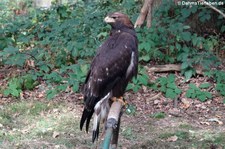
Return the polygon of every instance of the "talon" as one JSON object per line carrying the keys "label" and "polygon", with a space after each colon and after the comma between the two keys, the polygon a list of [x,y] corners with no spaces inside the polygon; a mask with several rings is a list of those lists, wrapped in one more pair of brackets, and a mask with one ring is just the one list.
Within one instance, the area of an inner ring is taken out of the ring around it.
{"label": "talon", "polygon": [[121,102],[123,106],[126,106],[128,104],[124,99],[122,96],[118,98],[114,97],[110,99],[114,102],[117,101]]}

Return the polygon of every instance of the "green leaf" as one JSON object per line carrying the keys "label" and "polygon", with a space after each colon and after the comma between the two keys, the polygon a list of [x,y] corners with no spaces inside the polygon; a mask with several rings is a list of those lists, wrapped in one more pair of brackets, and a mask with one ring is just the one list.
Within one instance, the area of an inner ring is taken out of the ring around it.
{"label": "green leaf", "polygon": [[144,55],[140,57],[139,60],[139,61],[143,61],[142,60],[146,62],[148,62],[150,59],[150,55]]}
{"label": "green leaf", "polygon": [[188,68],[189,66],[189,65],[186,61],[181,64],[181,69],[183,70]]}
{"label": "green leaf", "polygon": [[170,74],[168,77],[168,82],[172,83],[173,82],[175,81],[175,75],[174,74]]}
{"label": "green leaf", "polygon": [[160,119],[165,118],[166,114],[163,112],[159,112],[152,114],[152,117],[155,118]]}
{"label": "green leaf", "polygon": [[178,88],[175,88],[175,93],[177,94],[181,94],[182,90]]}
{"label": "green leaf", "polygon": [[210,87],[212,85],[209,83],[204,83],[200,85],[199,88],[205,89]]}
{"label": "green leaf", "polygon": [[79,85],[80,84],[77,83],[73,84],[72,88],[74,92],[78,92],[79,90]]}
{"label": "green leaf", "polygon": [[181,11],[182,16],[185,18],[189,17],[191,13],[191,11],[189,9],[185,8],[184,7]]}
{"label": "green leaf", "polygon": [[183,32],[182,31],[181,36],[185,42],[186,40],[188,43],[191,39],[191,33],[189,32]]}
{"label": "green leaf", "polygon": [[178,96],[177,95],[174,90],[173,90],[169,88],[166,90],[165,96],[168,98],[174,99]]}
{"label": "green leaf", "polygon": [[193,70],[187,70],[186,72],[185,70],[184,76],[185,74],[185,79],[188,80],[191,78],[194,73],[193,74]]}
{"label": "green leaf", "polygon": [[19,49],[16,47],[8,46],[10,47],[5,48],[3,51],[9,54],[15,54],[19,52]]}
{"label": "green leaf", "polygon": [[143,75],[139,75],[138,80],[142,85],[147,85],[148,83],[148,78],[147,77]]}
{"label": "green leaf", "polygon": [[195,92],[191,89],[189,89],[185,92],[187,93],[185,94],[187,98],[191,98],[193,93]]}
{"label": "green leaf", "polygon": [[200,94],[202,95],[198,96],[198,99],[203,102],[207,100],[205,99],[207,99],[205,94]]}
{"label": "green leaf", "polygon": [[56,89],[50,89],[49,91],[48,89],[46,93],[47,97],[46,95],[47,99],[51,99],[55,97],[58,92]]}
{"label": "green leaf", "polygon": [[207,98],[210,99],[212,98],[212,94],[209,92],[204,92]]}

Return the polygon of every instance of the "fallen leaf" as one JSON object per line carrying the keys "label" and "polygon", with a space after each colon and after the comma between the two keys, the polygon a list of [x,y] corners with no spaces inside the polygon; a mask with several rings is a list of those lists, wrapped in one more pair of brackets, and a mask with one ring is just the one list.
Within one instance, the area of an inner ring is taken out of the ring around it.
{"label": "fallen leaf", "polygon": [[216,122],[220,125],[224,125],[222,124],[224,123],[217,118],[212,118],[207,120],[211,122]]}
{"label": "fallen leaf", "polygon": [[181,101],[184,105],[183,107],[186,109],[190,107],[190,106],[193,102],[192,103],[192,98],[191,100],[185,99],[187,98],[182,98]]}
{"label": "fallen leaf", "polygon": [[210,125],[210,123],[208,122],[200,122],[200,124],[205,125]]}
{"label": "fallen leaf", "polygon": [[168,142],[173,142],[177,141],[178,137],[175,135],[176,136],[172,136],[167,139]]}
{"label": "fallen leaf", "polygon": [[52,136],[53,138],[57,138],[60,134],[59,132],[54,131]]}
{"label": "fallen leaf", "polygon": [[160,100],[154,100],[154,105],[156,105],[160,103]]}

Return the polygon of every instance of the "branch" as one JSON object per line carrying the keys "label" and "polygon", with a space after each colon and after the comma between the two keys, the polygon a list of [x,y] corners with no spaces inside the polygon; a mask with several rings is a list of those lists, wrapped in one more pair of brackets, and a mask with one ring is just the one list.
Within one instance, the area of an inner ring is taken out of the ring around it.
{"label": "branch", "polygon": [[153,4],[153,0],[150,0],[148,6],[149,4],[149,8],[147,16],[147,27],[150,28],[152,23],[152,14]]}
{"label": "branch", "polygon": [[[147,67],[148,71],[153,72],[164,72],[177,71],[181,71],[181,65],[179,64],[168,64],[166,65],[156,65],[148,68]],[[200,68],[196,66],[197,67],[194,67],[196,71],[197,74],[201,74],[201,75],[203,74],[203,70]]]}
{"label": "branch", "polygon": [[209,7],[220,14],[225,18],[225,14],[221,11],[215,7],[209,4],[207,1],[203,0],[198,0],[199,2],[203,2],[204,4],[205,5]]}
{"label": "branch", "polygon": [[140,14],[137,19],[134,26],[136,28],[137,27],[141,27],[145,20],[147,16],[149,9],[151,0],[145,0],[140,12]]}

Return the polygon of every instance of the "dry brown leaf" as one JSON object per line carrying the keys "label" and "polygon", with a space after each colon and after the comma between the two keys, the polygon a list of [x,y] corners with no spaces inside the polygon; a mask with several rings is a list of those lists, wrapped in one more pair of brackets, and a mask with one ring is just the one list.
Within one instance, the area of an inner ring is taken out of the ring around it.
{"label": "dry brown leaf", "polygon": [[41,98],[45,96],[46,95],[42,92],[38,94],[37,97],[37,98]]}
{"label": "dry brown leaf", "polygon": [[59,132],[55,131],[54,131],[52,136],[53,138],[57,138],[60,134]]}
{"label": "dry brown leaf", "polygon": [[200,122],[200,124],[204,125],[208,125],[209,127],[210,123],[208,122]]}
{"label": "dry brown leaf", "polygon": [[175,135],[176,136],[172,136],[167,139],[168,142],[173,142],[177,141],[178,137]]}
{"label": "dry brown leaf", "polygon": [[192,100],[189,100],[185,98],[182,98],[181,101],[183,103],[183,107],[186,109],[189,108],[192,103]]}
{"label": "dry brown leaf", "polygon": [[221,121],[217,118],[210,118],[212,119],[208,119],[208,121],[213,122],[215,122],[219,124],[219,125],[223,125],[223,122]]}

